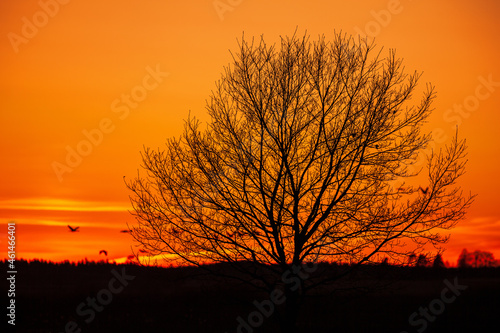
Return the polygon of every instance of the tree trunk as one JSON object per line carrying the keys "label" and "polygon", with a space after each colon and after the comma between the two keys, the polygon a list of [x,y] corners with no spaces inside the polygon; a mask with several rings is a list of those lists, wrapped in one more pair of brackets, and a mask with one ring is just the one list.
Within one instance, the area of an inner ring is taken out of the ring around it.
{"label": "tree trunk", "polygon": [[301,287],[295,290],[286,285],[285,291],[286,301],[284,307],[284,313],[281,320],[281,331],[284,333],[298,333],[297,322],[299,313],[301,294]]}

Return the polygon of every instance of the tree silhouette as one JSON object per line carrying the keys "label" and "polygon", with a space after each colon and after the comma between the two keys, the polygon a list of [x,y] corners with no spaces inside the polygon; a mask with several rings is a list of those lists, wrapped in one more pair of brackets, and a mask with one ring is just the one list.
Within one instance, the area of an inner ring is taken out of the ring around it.
{"label": "tree silhouette", "polygon": [[465,249],[463,249],[458,259],[458,267],[463,268],[467,268],[467,267],[471,268],[486,267],[495,267],[498,265],[498,261],[494,259],[494,255],[490,252],[477,250],[473,252],[469,252]]}
{"label": "tree silhouette", "polygon": [[407,264],[409,266],[415,266],[415,265],[417,261],[417,257],[415,253],[411,253],[408,255],[408,259]]}
{"label": "tree silhouette", "polygon": [[[450,228],[461,218],[472,201],[472,196],[464,197],[455,182],[464,171],[466,145],[455,137],[445,150],[427,155],[427,178],[425,194],[410,182],[421,171],[409,172],[419,154],[423,153],[432,137],[421,132],[421,126],[429,117],[435,93],[432,86],[427,86],[420,101],[414,105],[409,103],[420,77],[419,73],[405,74],[401,61],[392,50],[384,57],[365,41],[337,33],[331,42],[322,37],[312,42],[307,35],[282,38],[279,46],[266,44],[263,39],[249,42],[243,38],[230,66],[226,67],[206,105],[211,120],[203,129],[199,120],[189,117],[180,138],[170,138],[163,149],[144,149],[142,156],[144,173],[127,183],[138,224],[131,233],[140,246],[153,254],[167,254],[165,258],[195,265],[218,262],[231,263],[240,273],[239,278],[269,291],[278,286],[283,289],[287,302],[279,311],[284,329],[293,330],[302,296],[311,288],[339,277],[323,276],[305,279],[296,268],[303,264],[319,260],[334,261],[357,265],[381,260],[378,255],[388,256],[396,262],[429,242],[437,246],[448,239],[436,230]],[[289,272],[296,278],[301,287],[280,286],[281,277]],[[410,251],[408,243],[415,245]]]}
{"label": "tree silhouette", "polygon": [[442,258],[442,256],[441,254],[437,254],[434,259],[432,266],[433,268],[438,269],[445,268],[446,266]]}
{"label": "tree silhouette", "polygon": [[416,264],[416,267],[428,267],[430,263],[429,260],[425,254],[420,254],[418,257]]}

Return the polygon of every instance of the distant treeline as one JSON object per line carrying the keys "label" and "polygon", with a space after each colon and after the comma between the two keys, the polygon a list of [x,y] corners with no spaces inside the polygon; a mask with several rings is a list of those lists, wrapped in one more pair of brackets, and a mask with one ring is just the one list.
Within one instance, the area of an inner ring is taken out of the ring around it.
{"label": "distant treeline", "polygon": [[[463,268],[500,267],[500,260],[496,260],[492,252],[477,250],[469,253],[467,249],[463,249],[457,261],[456,267],[448,262],[449,261],[444,262],[441,254],[438,254],[432,258],[430,258],[425,254],[410,254],[408,257],[406,262],[402,264],[395,264],[390,262],[388,258],[384,258],[381,262],[382,265],[393,265],[398,266],[421,267],[448,268],[454,267]],[[21,258],[16,260],[17,263],[23,262],[37,264],[51,264],[65,266],[96,265],[118,265],[114,261],[104,260],[97,261],[85,259],[78,261],[72,261],[66,260],[59,262],[55,262],[42,259],[34,259],[26,260]],[[122,265],[138,265],[137,261],[129,260]],[[333,262],[328,262],[328,264],[339,265],[345,265]],[[169,265],[165,268],[171,268],[176,266]],[[8,259],[4,259],[1,263],[5,263]]]}
{"label": "distant treeline", "polygon": [[[473,252],[469,252],[464,248],[458,259],[456,266],[452,265],[447,261],[443,261],[441,254],[438,254],[431,259],[424,254],[417,255],[413,254],[409,255],[406,262],[397,264],[389,262],[388,258],[384,258],[378,265],[383,266],[403,267],[432,268],[438,269],[443,268],[473,268],[500,267],[500,260],[496,260],[491,252],[477,250]],[[58,262],[42,259],[24,259],[20,258],[15,261],[16,267],[29,265],[32,267],[41,265],[42,266],[52,265],[62,267],[95,266],[133,266],[154,267],[166,269],[179,268],[182,267],[172,265],[164,266],[155,266],[141,265],[134,261],[128,261],[120,264],[113,261],[103,260],[98,261],[85,259],[77,261],[66,260]],[[351,265],[345,263],[329,262],[318,262],[320,266],[341,267],[350,267]],[[224,267],[233,265],[228,263],[220,263],[216,264],[207,264],[206,267]],[[369,267],[378,266],[375,264],[371,263],[360,265],[364,267]],[[8,264],[8,259],[2,259],[0,263],[4,264]],[[241,265],[251,265],[254,263],[248,262],[242,262]]]}

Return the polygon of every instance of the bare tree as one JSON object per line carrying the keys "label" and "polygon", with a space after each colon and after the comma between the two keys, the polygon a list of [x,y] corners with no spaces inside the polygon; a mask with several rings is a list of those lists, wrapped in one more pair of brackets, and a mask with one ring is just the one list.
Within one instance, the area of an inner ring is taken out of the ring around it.
{"label": "bare tree", "polygon": [[494,267],[498,265],[498,261],[494,257],[493,253],[487,251],[483,251],[477,250],[473,252],[468,252],[467,249],[463,249],[458,259],[458,267],[463,268],[467,268],[467,267],[471,268],[486,267]]}
{"label": "bare tree", "polygon": [[[134,192],[131,198],[138,224],[131,233],[140,246],[153,254],[164,254],[188,264],[223,262],[233,263],[247,282],[255,282],[269,290],[276,287],[282,275],[307,262],[322,260],[350,263],[354,266],[379,260],[378,255],[388,256],[394,261],[402,260],[428,242],[437,246],[448,238],[438,233],[439,229],[449,229],[462,217],[474,197],[464,197],[455,181],[464,173],[466,144],[455,137],[447,149],[429,154],[426,171],[410,169],[431,139],[429,134],[421,133],[421,127],[432,111],[431,104],[435,96],[433,87],[427,84],[418,103],[409,103],[420,79],[420,73],[405,74],[401,60],[390,50],[386,56],[374,51],[375,45],[339,33],[329,42],[323,36],[314,42],[306,35],[302,37],[281,38],[281,45],[267,45],[264,40],[248,42],[243,38],[230,66],[225,69],[206,105],[212,120],[204,128],[196,119],[188,118],[181,138],[169,139],[164,149],[154,150],[146,148],[143,153],[143,168],[147,172],[126,184]],[[286,297],[284,324],[288,331],[293,328],[301,297],[309,288],[337,278],[317,276],[314,281],[300,279],[300,288],[282,287]],[[243,260],[255,265],[240,265]],[[265,270],[257,272],[255,266]]]}
{"label": "bare tree", "polygon": [[446,268],[446,266],[442,258],[442,256],[441,254],[437,254],[434,259],[432,266],[432,267],[437,269]]}
{"label": "bare tree", "polygon": [[430,263],[430,261],[425,254],[420,254],[418,257],[416,264],[416,267],[429,267]]}

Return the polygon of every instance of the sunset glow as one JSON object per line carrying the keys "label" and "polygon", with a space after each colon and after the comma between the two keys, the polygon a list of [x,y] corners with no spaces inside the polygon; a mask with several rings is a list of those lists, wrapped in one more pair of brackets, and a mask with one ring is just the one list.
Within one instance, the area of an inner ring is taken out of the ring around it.
{"label": "sunset glow", "polygon": [[[106,259],[99,251],[106,250],[110,261],[125,262],[127,257],[138,250],[129,233],[119,232],[135,225],[125,181],[136,176],[141,163],[142,147],[163,148],[166,138],[179,136],[189,115],[208,121],[205,102],[224,69],[232,60],[230,50],[235,51],[243,34],[247,37],[264,35],[268,42],[277,42],[280,36],[306,31],[313,37],[323,33],[328,40],[337,31],[373,38],[382,50],[396,49],[398,57],[403,57],[406,72],[423,72],[419,87],[424,90],[426,82],[434,83],[437,93],[433,114],[425,127],[425,131],[433,131],[437,149],[449,144],[458,125],[460,138],[466,138],[469,151],[467,169],[459,184],[464,190],[478,195],[465,219],[448,232],[451,236],[443,258],[454,265],[462,249],[490,251],[500,260],[500,207],[498,203],[500,152],[500,42],[500,2],[493,0],[479,1],[366,1],[362,2],[318,1],[243,1],[222,9],[214,4],[227,1],[159,1],[1,1],[0,6],[0,57],[1,65],[0,88],[0,149],[2,153],[0,192],[0,245],[6,249],[7,222],[16,221],[17,258],[60,261],[97,260]],[[67,225],[80,228],[72,233]],[[412,101],[418,103],[418,94]]]}

